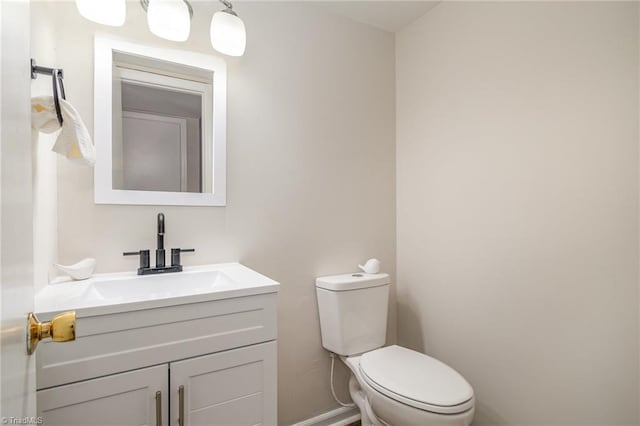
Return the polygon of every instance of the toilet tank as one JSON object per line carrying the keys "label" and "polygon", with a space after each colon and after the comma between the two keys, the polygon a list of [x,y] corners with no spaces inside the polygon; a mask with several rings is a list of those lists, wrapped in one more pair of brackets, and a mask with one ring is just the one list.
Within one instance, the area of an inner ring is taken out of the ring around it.
{"label": "toilet tank", "polygon": [[322,342],[324,348],[339,355],[348,356],[363,353],[384,346],[386,338],[388,302],[390,280],[389,275],[384,273],[378,274],[353,273],[316,278],[316,288],[321,328]]}

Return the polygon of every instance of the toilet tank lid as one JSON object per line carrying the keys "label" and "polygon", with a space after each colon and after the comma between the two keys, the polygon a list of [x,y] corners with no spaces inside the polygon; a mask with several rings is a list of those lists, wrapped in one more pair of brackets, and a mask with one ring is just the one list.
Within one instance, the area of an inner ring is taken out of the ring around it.
{"label": "toilet tank lid", "polygon": [[346,291],[380,286],[390,284],[390,278],[388,274],[384,273],[373,274],[361,273],[349,273],[338,275],[320,277],[316,279],[316,287],[332,291]]}

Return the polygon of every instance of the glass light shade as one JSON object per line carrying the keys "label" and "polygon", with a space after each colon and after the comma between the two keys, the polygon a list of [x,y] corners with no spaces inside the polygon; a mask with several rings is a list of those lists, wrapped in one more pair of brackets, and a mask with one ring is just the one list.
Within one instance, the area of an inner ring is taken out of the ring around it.
{"label": "glass light shade", "polygon": [[151,32],[155,35],[162,38],[173,41],[187,41],[190,31],[190,24],[191,18],[187,4],[182,0],[149,0],[147,14],[148,25]]}
{"label": "glass light shade", "polygon": [[121,26],[124,24],[126,17],[126,0],[76,0],[76,5],[80,15],[89,20],[97,23],[112,26]]}
{"label": "glass light shade", "polygon": [[246,33],[243,21],[238,17],[230,13],[223,11],[218,11],[213,15],[210,28],[211,43],[214,49],[224,54],[231,56],[243,56],[246,45]]}

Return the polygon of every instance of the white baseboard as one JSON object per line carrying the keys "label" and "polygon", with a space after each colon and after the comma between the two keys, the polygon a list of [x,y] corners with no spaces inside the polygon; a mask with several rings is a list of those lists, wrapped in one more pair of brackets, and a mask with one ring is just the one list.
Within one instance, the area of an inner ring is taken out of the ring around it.
{"label": "white baseboard", "polygon": [[291,426],[346,426],[356,421],[360,420],[360,413],[357,407],[339,407],[339,408],[329,411],[297,423]]}

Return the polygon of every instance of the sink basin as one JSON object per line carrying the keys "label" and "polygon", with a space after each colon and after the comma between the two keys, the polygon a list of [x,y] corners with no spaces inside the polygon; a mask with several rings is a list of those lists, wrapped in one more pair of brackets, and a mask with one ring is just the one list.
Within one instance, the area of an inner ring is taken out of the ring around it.
{"label": "sink basin", "polygon": [[194,267],[186,267],[184,272],[139,276],[133,272],[109,274],[97,274],[88,280],[80,281],[73,281],[66,279],[58,279],[37,293],[35,299],[36,312],[45,318],[60,311],[75,310],[78,316],[100,315],[125,311],[145,309],[156,307],[198,302],[266,293],[277,292],[278,283],[238,263],[229,263]]}
{"label": "sink basin", "polygon": [[193,294],[199,294],[218,290],[222,287],[229,289],[235,284],[227,275],[220,271],[191,271],[179,273],[116,278],[112,279],[96,280],[87,290],[85,297],[95,297],[107,301],[139,300],[169,298]]}

